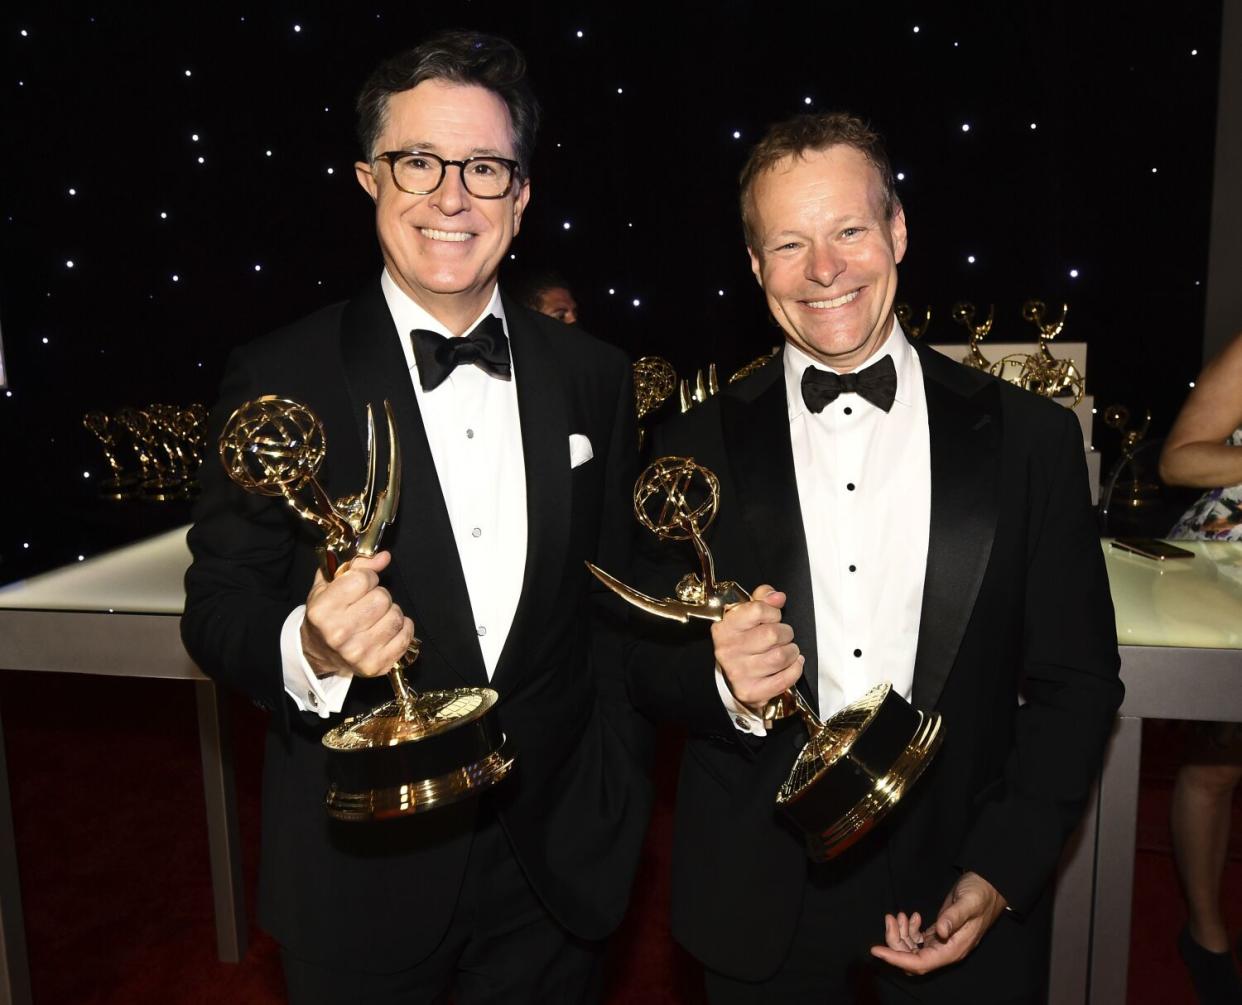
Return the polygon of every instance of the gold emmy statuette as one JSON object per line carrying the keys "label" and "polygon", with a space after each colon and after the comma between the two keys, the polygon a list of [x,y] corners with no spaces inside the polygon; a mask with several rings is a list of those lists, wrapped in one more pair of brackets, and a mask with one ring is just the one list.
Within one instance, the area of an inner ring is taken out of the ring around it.
{"label": "gold emmy statuette", "polygon": [[704,403],[709,397],[716,395],[719,391],[716,363],[710,363],[706,373],[701,369],[696,372],[693,383],[686,379],[682,379],[679,386],[679,406],[682,413],[687,412],[696,405]]}
{"label": "gold emmy statuette", "polygon": [[1147,411],[1141,423],[1136,427],[1130,427],[1131,413],[1126,406],[1118,404],[1108,407],[1103,414],[1103,422],[1120,433],[1120,455],[1105,479],[1107,505],[1132,510],[1148,508],[1160,501],[1160,485],[1145,474],[1145,466],[1134,458],[1144,441],[1151,422],[1151,412]]}
{"label": "gold emmy statuette", "polygon": [[126,472],[117,455],[118,448],[113,431],[115,427],[105,412],[93,411],[85,414],[83,418],[83,426],[100,441],[112,475],[100,482],[99,491],[102,498],[117,501],[126,500],[136,496],[139,479],[136,475]]}
{"label": "gold emmy statuette", "polygon": [[1049,322],[1045,321],[1046,305],[1040,300],[1027,300],[1022,307],[1023,319],[1033,323],[1039,331],[1039,346],[1036,352],[1025,358],[1019,380],[1022,386],[1033,392],[1049,398],[1073,396],[1072,408],[1082,400],[1085,390],[1083,379],[1072,360],[1056,359],[1050,352],[1050,344],[1063,330],[1069,306],[1063,303],[1059,318]]}
{"label": "gold emmy statuette", "polygon": [[894,312],[906,335],[912,340],[921,339],[930,324],[932,314],[931,307],[927,306],[921,323],[915,324],[913,320],[913,313],[909,305],[905,303],[900,303],[895,306]]}
{"label": "gold emmy statuette", "polygon": [[[364,714],[347,718],[323,736],[330,785],[326,799],[328,813],[337,820],[362,821],[407,816],[474,796],[505,778],[513,764],[494,712],[499,695],[489,687],[415,692],[406,683],[405,672],[418,657],[418,639],[388,674],[395,699]],[[401,460],[392,410],[386,401],[388,464],[384,487],[378,490],[374,418],[368,405],[366,483],[361,493],[332,501],[315,477],[327,450],[323,425],[305,405],[270,395],[242,404],[229,419],[219,439],[219,454],[229,477],[246,491],[281,498],[301,517],[316,526],[326,537],[318,551],[324,578],[333,579],[354,557],[375,555],[384,531],[396,517],[401,477]]]}
{"label": "gold emmy statuette", "polygon": [[[835,857],[862,838],[902,797],[931,761],[943,738],[940,715],[915,709],[884,682],[828,719],[822,721],[797,689],[787,690],[764,706],[761,715],[769,729],[776,719],[798,714],[810,735],[776,797],[776,803],[805,834],[809,856],[819,862]],[[634,511],[640,523],[664,541],[690,541],[699,559],[700,571],[688,573],[676,585],[674,598],[658,598],[639,592],[588,561],[589,571],[626,602],[653,615],[686,623],[692,618],[718,622],[728,608],[751,598],[737,583],[717,579],[713,557],[702,537],[719,510],[719,482],[715,474],[690,458],[669,456],[656,460],[641,474],[634,488]]]}
{"label": "gold emmy statuette", "polygon": [[971,337],[968,354],[960,360],[965,365],[976,369],[991,372],[993,364],[983,356],[978,344],[990,333],[994,319],[994,306],[990,305],[987,319],[979,324],[975,324],[975,306],[968,302],[956,302],[953,307],[951,313],[953,320],[963,325]]}
{"label": "gold emmy statuette", "polygon": [[639,445],[641,449],[645,436],[645,428],[641,426],[642,421],[672,395],[677,385],[677,376],[674,368],[670,362],[658,356],[647,356],[641,358],[633,364],[633,379],[636,414],[639,424]]}
{"label": "gold emmy statuette", "polygon": [[773,359],[781,349],[781,344],[777,344],[766,354],[758,357],[745,364],[729,376],[727,383],[732,384],[747,378],[759,370]]}

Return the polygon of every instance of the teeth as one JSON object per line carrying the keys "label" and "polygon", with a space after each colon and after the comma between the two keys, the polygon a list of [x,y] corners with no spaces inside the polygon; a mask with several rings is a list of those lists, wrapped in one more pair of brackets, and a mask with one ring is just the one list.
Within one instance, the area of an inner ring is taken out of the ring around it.
{"label": "teeth", "polygon": [[451,232],[426,228],[420,228],[420,232],[426,237],[433,240],[455,242],[464,242],[473,236],[470,232]]}
{"label": "teeth", "polygon": [[807,303],[809,307],[820,309],[840,307],[856,299],[859,294],[859,289],[852,292],[832,300],[818,301],[811,301]]}

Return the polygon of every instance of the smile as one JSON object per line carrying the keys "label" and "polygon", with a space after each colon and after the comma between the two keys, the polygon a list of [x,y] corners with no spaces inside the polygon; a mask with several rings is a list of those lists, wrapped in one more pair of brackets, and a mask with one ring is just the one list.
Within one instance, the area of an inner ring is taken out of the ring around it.
{"label": "smile", "polygon": [[862,290],[856,290],[852,292],[831,300],[809,301],[805,301],[806,306],[816,309],[831,309],[843,306],[855,300],[859,295]]}
{"label": "smile", "polygon": [[437,241],[454,242],[464,242],[475,236],[472,232],[457,232],[445,231],[428,228],[419,228],[420,233],[426,238]]}

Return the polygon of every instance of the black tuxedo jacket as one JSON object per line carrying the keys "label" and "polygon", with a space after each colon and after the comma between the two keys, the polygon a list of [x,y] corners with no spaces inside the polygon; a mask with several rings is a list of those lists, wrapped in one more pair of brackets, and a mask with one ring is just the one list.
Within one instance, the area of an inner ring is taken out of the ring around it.
{"label": "black tuxedo jacket", "polygon": [[[994,884],[1011,906],[965,965],[926,981],[983,1002],[971,992],[1000,973],[1010,980],[1043,981],[1050,883],[1063,845],[1084,807],[1122,691],[1113,610],[1089,497],[1079,424],[1070,411],[917,345],[926,390],[931,452],[930,539],[913,685],[913,705],[941,711],[946,738],[934,763],[886,822],[863,840],[885,845],[894,898],[858,920],[869,942],[883,942],[883,912],[918,910],[930,920],[961,870],[974,870]],[[761,980],[775,972],[791,943],[809,870],[801,838],[777,813],[773,799],[806,735],[801,723],[786,719],[762,740],[735,730],[716,690],[710,644],[702,626],[646,622],[629,661],[631,692],[639,708],[690,724],[678,795],[673,874],[673,928],[677,938],[710,968],[744,980]],[[807,660],[800,687],[813,699],[816,689],[816,630],[803,521],[833,516],[801,513],[793,465],[782,363],[779,354],[765,368],[655,431],[651,455],[690,455],[720,476],[721,510],[708,535],[718,575],[750,588],[766,582],[789,594],[783,616]],[[637,574],[648,592],[668,596],[678,575],[697,566],[689,546],[644,544]]]}
{"label": "black tuxedo jacket", "polygon": [[[614,623],[583,565],[585,558],[616,567],[627,561],[634,523],[627,507],[637,456],[630,369],[622,353],[581,332],[504,300],[516,376],[526,477],[528,540],[525,574],[516,616],[490,685],[500,693],[499,719],[518,759],[513,773],[489,795],[533,887],[555,918],[579,937],[601,938],[619,924],[650,808],[646,768],[650,729],[628,704]],[[265,754],[260,912],[262,924],[294,954],[382,972],[411,966],[433,949],[447,926],[467,862],[477,804],[472,802],[379,824],[335,823],[326,816],[323,733],[341,720],[392,698],[387,680],[354,679],[341,714],[325,719],[298,711],[284,691],[278,637],[289,611],[305,601],[316,567],[317,534],[280,500],[247,494],[230,483],[213,456],[202,467],[182,630],[187,650],[206,673],[252,697],[272,712]],[[265,393],[308,404],[326,428],[327,457],[318,477],[332,498],[359,491],[364,480],[365,408],[389,400],[395,410],[404,465],[399,513],[383,544],[394,556],[383,582],[414,623],[423,647],[409,683],[421,690],[488,685],[456,546],[397,332],[377,281],[354,300],[330,307],[233,353],[211,423],[211,444],[237,404]],[[571,470],[568,439],[573,432],[589,437],[595,457]]]}

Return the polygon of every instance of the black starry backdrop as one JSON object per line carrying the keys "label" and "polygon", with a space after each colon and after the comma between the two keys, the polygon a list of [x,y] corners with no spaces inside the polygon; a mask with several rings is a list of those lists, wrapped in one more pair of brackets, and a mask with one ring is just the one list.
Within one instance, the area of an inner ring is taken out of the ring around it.
{"label": "black starry backdrop", "polygon": [[[0,18],[4,153],[0,163],[0,322],[8,387],[0,392],[0,582],[57,566],[189,519],[184,504],[104,503],[95,490],[107,472],[100,447],[80,425],[84,411],[158,402],[212,401],[228,349],[354,292],[380,270],[369,201],[355,182],[354,95],[376,61],[445,26],[507,34],[525,50],[546,116],[533,166],[533,199],[513,251],[515,265],[552,265],[568,275],[582,307],[583,326],[636,356],[658,352],[685,374],[714,360],[725,373],[779,341],[746,262],[736,210],[736,172],[768,122],[804,110],[851,109],[886,134],[911,232],[897,299],[934,312],[928,340],[964,341],[948,310],[960,298],[997,308],[991,341],[1031,339],[1018,309],[1030,296],[1071,306],[1064,339],[1090,343],[1089,388],[1101,408],[1116,401],[1154,411],[1153,433],[1167,429],[1200,365],[1220,32],[1220,0],[1168,5],[1113,2],[803,4],[731,0],[706,6],[475,2],[435,5],[341,4],[177,6],[15,4]],[[1097,423],[1094,441],[1109,459],[1117,434]]]}

